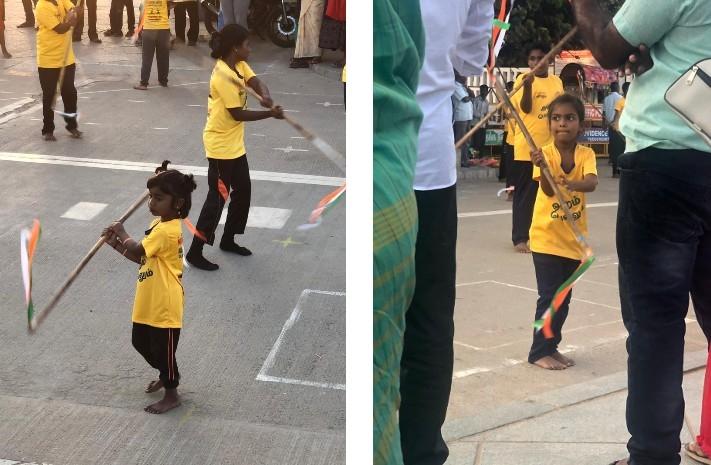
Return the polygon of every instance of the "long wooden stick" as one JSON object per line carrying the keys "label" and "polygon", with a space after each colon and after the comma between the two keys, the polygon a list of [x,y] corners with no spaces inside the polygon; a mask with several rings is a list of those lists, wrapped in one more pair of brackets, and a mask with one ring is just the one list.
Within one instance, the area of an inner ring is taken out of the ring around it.
{"label": "long wooden stick", "polygon": [[[577,32],[578,26],[576,25],[538,62],[536,66],[529,71],[527,75],[533,74],[537,71],[545,66],[549,66],[549,62]],[[455,143],[455,149],[458,149],[471,138],[476,131],[480,128],[504,105],[504,101],[500,101],[475,125],[459,140]],[[517,93],[524,86],[524,81],[522,80],[517,87],[516,86],[508,96],[509,98]]]}
{"label": "long wooden stick", "polygon": [[[284,120],[289,124],[308,140],[344,173],[346,172],[346,168],[345,157],[337,151],[329,144],[319,136],[311,132],[305,128],[298,122],[286,115],[284,115]],[[246,85],[243,86],[240,82],[224,73],[220,74],[227,78],[232,82],[243,88],[254,97],[258,99],[260,103],[264,103],[262,97],[253,89]]]}
{"label": "long wooden stick", "polygon": [[[53,309],[64,294],[85,266],[101,247],[105,242],[103,235],[80,262],[52,298],[49,303],[42,311],[35,314],[29,323],[28,330],[31,334],[35,332],[38,327]],[[145,201],[149,194],[148,190],[139,197],[117,221],[122,223],[128,219]]]}
{"label": "long wooden stick", "polygon": [[[588,257],[592,255],[592,250],[587,241],[584,235],[575,222],[572,213],[560,188],[550,172],[548,165],[544,157],[540,167],[541,171],[551,186],[564,212],[566,219],[576,238],[583,248],[584,255]],[[505,91],[498,77],[495,81],[495,86],[498,91],[503,97],[503,103],[507,105],[532,151],[538,150],[534,140],[522,121],[521,117],[514,108],[509,96]]]}

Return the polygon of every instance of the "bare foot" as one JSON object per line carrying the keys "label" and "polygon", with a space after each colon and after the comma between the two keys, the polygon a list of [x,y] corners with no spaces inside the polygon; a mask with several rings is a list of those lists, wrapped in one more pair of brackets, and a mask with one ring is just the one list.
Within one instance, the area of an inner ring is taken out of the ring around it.
{"label": "bare foot", "polygon": [[532,363],[535,365],[548,370],[563,370],[567,368],[565,364],[557,360],[551,356],[545,356]]}
{"label": "bare foot", "polygon": [[81,139],[83,134],[82,132],[75,128],[75,129],[68,130],[70,134],[70,137],[77,139]]}
{"label": "bare foot", "polygon": [[46,141],[55,141],[57,140],[53,133],[47,133],[43,135],[43,139]]}
{"label": "bare foot", "polygon": [[2,51],[3,57],[7,59],[12,58],[12,55],[6,50],[4,50]]}
{"label": "bare foot", "polygon": [[553,358],[569,367],[575,366],[575,362],[570,358],[557,351],[551,355]]}
{"label": "bare foot", "polygon": [[698,462],[707,464],[711,463],[711,460],[707,454],[705,454],[699,445],[696,441],[684,444],[684,451],[689,457]]}
{"label": "bare foot", "polygon": [[519,243],[514,246],[514,250],[519,253],[531,253],[531,251],[529,247],[526,242],[522,242],[520,243]]}
{"label": "bare foot", "polygon": [[137,90],[146,90],[148,89],[147,85],[145,85],[140,83],[136,85],[133,88]]}
{"label": "bare foot", "polygon": [[628,459],[621,459],[623,460],[616,461],[611,464],[612,465],[629,465],[629,463]]}
{"label": "bare foot", "polygon": [[179,397],[177,393],[177,389],[166,389],[164,398],[161,400],[144,408],[146,412],[154,414],[161,414],[181,405]]}
{"label": "bare foot", "polygon": [[163,388],[163,382],[159,379],[150,382],[145,389],[146,394],[147,393],[152,393],[157,391]]}

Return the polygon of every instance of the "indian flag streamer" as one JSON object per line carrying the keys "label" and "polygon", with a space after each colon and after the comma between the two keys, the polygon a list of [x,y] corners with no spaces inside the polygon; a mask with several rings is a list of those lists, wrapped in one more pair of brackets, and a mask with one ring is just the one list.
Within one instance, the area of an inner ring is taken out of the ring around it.
{"label": "indian flag streamer", "polygon": [[31,229],[26,228],[21,230],[21,257],[22,275],[25,291],[25,297],[28,315],[28,325],[34,315],[34,309],[31,296],[32,276],[32,264],[35,251],[41,233],[41,229],[39,220],[35,219]]}

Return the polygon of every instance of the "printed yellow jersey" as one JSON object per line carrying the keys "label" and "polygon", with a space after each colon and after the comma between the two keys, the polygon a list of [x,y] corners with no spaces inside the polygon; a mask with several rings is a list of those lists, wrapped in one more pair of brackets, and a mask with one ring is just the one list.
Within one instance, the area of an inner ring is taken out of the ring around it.
{"label": "printed yellow jersey", "polygon": [[143,29],[148,30],[170,29],[168,10],[168,4],[167,0],[144,0],[144,20]]}
{"label": "printed yellow jersey", "polygon": [[39,29],[36,34],[36,46],[37,66],[41,68],[61,68],[75,63],[75,57],[72,44],[72,38],[70,30],[62,34],[57,33],[54,28],[63,22],[68,13],[74,6],[70,0],[56,0],[56,3],[49,0],[38,0],[35,10],[36,23]]}

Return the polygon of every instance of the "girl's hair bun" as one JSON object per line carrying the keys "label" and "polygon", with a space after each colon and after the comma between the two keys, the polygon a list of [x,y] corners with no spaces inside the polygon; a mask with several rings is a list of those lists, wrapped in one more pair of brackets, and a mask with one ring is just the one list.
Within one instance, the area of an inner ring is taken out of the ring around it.
{"label": "girl's hair bun", "polygon": [[222,36],[219,31],[215,31],[211,36],[209,43],[211,50],[211,57],[216,59],[221,57],[222,40]]}
{"label": "girl's hair bun", "polygon": [[194,180],[194,176],[191,174],[185,174],[183,178],[186,193],[190,193],[194,191],[197,187],[196,183]]}

